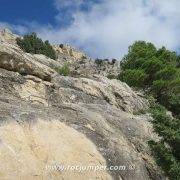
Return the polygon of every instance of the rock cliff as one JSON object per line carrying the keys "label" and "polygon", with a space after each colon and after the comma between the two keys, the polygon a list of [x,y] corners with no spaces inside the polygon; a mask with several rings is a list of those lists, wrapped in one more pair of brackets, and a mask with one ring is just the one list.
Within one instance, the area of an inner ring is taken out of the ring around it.
{"label": "rock cliff", "polygon": [[86,55],[86,54],[68,45],[65,45],[61,44],[59,45],[55,45],[53,46],[56,51],[58,58],[59,61],[61,65],[66,64],[68,64],[71,69],[73,76],[81,76],[88,77],[94,74],[97,74],[105,76],[112,75],[110,74],[117,75],[120,71],[120,62],[114,59],[115,60],[103,59],[105,60],[101,60],[100,59],[101,63],[95,63],[97,62]]}
{"label": "rock cliff", "polygon": [[[117,80],[111,80],[105,77],[94,68],[97,65],[82,53],[63,50],[57,50],[58,56],[57,62],[42,55],[34,55],[23,52],[16,44],[14,40],[17,37],[8,31],[3,31],[0,34],[0,120],[0,179],[62,179],[66,180],[73,179],[95,179],[150,180],[161,180],[165,179],[162,173],[156,165],[152,157],[147,144],[147,140],[159,138],[152,130],[151,118],[149,114],[137,115],[139,112],[148,108],[148,102],[141,93],[133,91],[128,85]],[[53,67],[58,67],[71,60],[72,71],[76,71],[75,76],[61,76],[55,71]],[[71,166],[90,166],[94,167],[107,166],[105,169],[87,170],[81,172],[71,169],[67,170],[57,169],[61,165],[66,167]]]}

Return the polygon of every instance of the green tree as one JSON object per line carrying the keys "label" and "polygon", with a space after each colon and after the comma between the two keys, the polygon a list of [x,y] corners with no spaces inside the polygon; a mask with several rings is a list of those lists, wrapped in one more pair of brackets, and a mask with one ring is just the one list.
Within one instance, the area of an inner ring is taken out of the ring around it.
{"label": "green tree", "polygon": [[[180,114],[180,57],[174,52],[168,50],[164,47],[156,49],[154,45],[150,43],[146,43],[145,41],[137,41],[131,46],[129,48],[128,54],[124,57],[121,63],[122,70],[118,77],[121,80],[132,86],[144,89],[148,96],[153,96],[153,97],[157,103],[162,105],[155,106],[153,105],[151,111],[153,118],[153,124],[155,132],[158,133],[161,138],[160,142],[150,141],[149,144],[157,163],[164,171],[168,175],[171,180],[180,180]],[[173,117],[167,115],[167,110],[171,110]]]}
{"label": "green tree", "polygon": [[147,43],[144,41],[136,41],[134,44],[129,47],[128,54],[124,56],[123,60],[121,62],[121,67],[123,70],[128,69],[132,69],[141,67],[141,66],[144,62],[146,60],[153,57],[156,53],[157,51],[155,47],[152,43]]}
{"label": "green tree", "polygon": [[146,80],[146,75],[144,71],[144,70],[135,69],[133,70],[129,69],[124,71],[123,72],[119,77],[120,80],[125,82],[129,84],[131,86],[138,87],[142,87],[144,86],[145,78]]}
{"label": "green tree", "polygon": [[17,43],[20,47],[22,49],[26,52],[29,53],[39,54],[43,54],[53,59],[56,59],[56,53],[52,46],[50,45],[49,41],[47,41],[43,42],[40,38],[38,38],[36,33],[33,33],[25,35],[24,34],[23,38],[17,38]]}
{"label": "green tree", "polygon": [[174,52],[169,51],[164,47],[157,49],[152,43],[148,43],[144,41],[138,41],[129,47],[128,54],[124,57],[121,63],[122,70],[118,77],[121,80],[125,82],[131,86],[142,88],[148,93],[152,93],[159,103],[170,109],[177,115],[177,107],[180,106],[178,98],[174,96],[179,97],[180,89],[179,90],[180,84],[180,74],[179,65],[180,57]]}

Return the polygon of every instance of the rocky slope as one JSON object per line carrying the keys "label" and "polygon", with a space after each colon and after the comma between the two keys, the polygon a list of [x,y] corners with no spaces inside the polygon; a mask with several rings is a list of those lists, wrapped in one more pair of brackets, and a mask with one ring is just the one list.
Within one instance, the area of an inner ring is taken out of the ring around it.
{"label": "rocky slope", "polygon": [[[165,178],[154,162],[149,150],[147,143],[148,139],[154,139],[159,138],[153,132],[152,125],[150,122],[151,118],[148,114],[138,115],[134,115],[148,107],[148,101],[144,99],[142,94],[135,92],[125,83],[115,80],[110,80],[98,73],[96,69],[88,71],[91,67],[95,67],[94,62],[87,58],[80,58],[80,53],[75,54],[64,51],[59,51],[57,62],[42,55],[34,55],[23,52],[16,44],[14,40],[16,36],[4,30],[0,35],[0,107],[0,120],[1,124],[0,129],[0,179],[63,179],[67,180],[76,179],[102,179],[145,180],[161,180]],[[63,171],[53,168],[56,164],[67,166],[107,166],[107,168],[95,171],[91,170],[80,172],[73,170]],[[74,62],[71,63],[72,70],[77,71],[73,77],[67,77],[57,74],[52,67],[62,66],[65,62],[70,60]],[[124,166],[125,169],[108,170],[112,166]]]}
{"label": "rocky slope", "polygon": [[101,60],[101,63],[99,64],[95,63],[97,62],[86,55],[86,54],[68,45],[67,45],[59,44],[61,45],[57,45],[53,46],[56,51],[60,64],[67,64],[70,66],[73,76],[81,76],[88,77],[94,74],[97,74],[105,76],[112,75],[110,74],[117,75],[120,71],[120,62],[116,60],[114,63],[112,60],[104,59],[106,60]]}

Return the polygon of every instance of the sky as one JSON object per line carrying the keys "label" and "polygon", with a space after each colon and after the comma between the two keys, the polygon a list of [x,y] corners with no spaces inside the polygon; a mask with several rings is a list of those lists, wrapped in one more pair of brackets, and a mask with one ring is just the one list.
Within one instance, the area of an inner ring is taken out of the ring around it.
{"label": "sky", "polygon": [[9,27],[12,31],[22,35],[31,32],[36,32],[44,40],[48,39],[52,43],[58,44],[65,43],[72,45],[86,52],[90,56],[94,58],[115,58],[120,59],[127,53],[129,45],[138,40],[144,40],[154,43],[158,48],[164,46],[171,50],[179,52],[180,48],[180,13],[179,9],[180,5],[180,0],[100,0],[31,0],[27,1],[23,0],[0,0],[0,27]]}

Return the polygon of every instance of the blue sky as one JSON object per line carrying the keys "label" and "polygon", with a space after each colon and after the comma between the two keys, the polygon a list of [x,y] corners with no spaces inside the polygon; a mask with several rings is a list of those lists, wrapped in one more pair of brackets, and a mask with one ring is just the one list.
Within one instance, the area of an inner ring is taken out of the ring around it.
{"label": "blue sky", "polygon": [[[73,19],[72,18],[71,14],[68,12],[76,12],[77,8],[82,11],[86,12],[89,11],[92,3],[96,3],[97,4],[101,2],[103,0],[92,0],[88,1],[86,0],[85,3],[76,6],[74,3],[81,2],[81,0],[32,0],[28,1],[24,0],[0,0],[0,21],[3,22],[7,22],[11,24],[25,24],[28,22],[33,23],[31,22],[37,23],[43,25],[51,25],[55,27],[59,26],[60,27],[65,27],[71,23]],[[55,17],[60,16],[62,17],[61,21],[60,21]],[[72,4],[70,3],[73,2]]]}
{"label": "blue sky", "polygon": [[23,34],[33,31],[37,32],[40,37],[44,39],[48,39],[53,43],[67,43],[83,50],[89,55],[93,57],[108,58],[120,58],[127,52],[128,46],[137,40],[144,40],[152,42],[158,47],[165,46],[170,49],[176,51],[179,49],[180,35],[180,12],[177,7],[180,7],[180,0],[96,0],[31,0],[27,1],[23,0],[0,0],[0,27],[8,27],[18,34]]}
{"label": "blue sky", "polygon": [[58,12],[51,0],[6,0],[0,0],[0,17],[1,21],[8,22],[14,24],[22,23],[22,21],[36,21],[43,24],[50,23],[54,24],[55,22],[54,16],[58,13]]}

